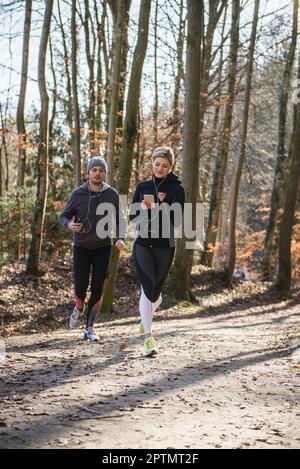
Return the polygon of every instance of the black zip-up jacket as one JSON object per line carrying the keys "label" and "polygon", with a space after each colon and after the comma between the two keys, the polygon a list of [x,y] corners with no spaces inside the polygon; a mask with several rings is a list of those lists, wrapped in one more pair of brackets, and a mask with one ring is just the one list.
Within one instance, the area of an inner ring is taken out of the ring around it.
{"label": "black zip-up jacket", "polygon": [[[146,246],[175,247],[174,228],[178,228],[182,224],[185,196],[185,192],[181,182],[174,172],[170,172],[165,179],[153,177],[150,179],[139,183],[136,188],[130,209],[129,219],[135,223],[138,231],[135,242]],[[143,210],[139,207],[146,194],[153,194],[155,202],[155,208]],[[174,212],[168,208],[173,204],[178,204],[177,208],[181,213],[179,218],[174,217]],[[161,192],[166,193],[166,197],[162,202],[158,199],[157,192]],[[168,230],[164,232],[163,225],[169,227],[169,237]]]}
{"label": "black zip-up jacket", "polygon": [[[127,223],[126,219],[119,195],[115,189],[104,183],[100,192],[89,191],[88,183],[84,183],[72,192],[65,208],[60,216],[60,222],[63,227],[68,229],[68,223],[72,220],[73,216],[83,224],[82,232],[77,233],[73,233],[73,245],[82,247],[92,249],[112,244],[112,232],[108,232],[106,236],[97,234],[96,228],[99,221],[105,217],[112,221],[115,211],[117,232],[115,236],[119,239],[125,239],[126,235]],[[101,214],[96,214],[97,208],[100,209],[99,205],[105,203],[111,204],[112,210],[107,210]],[[108,224],[103,225],[107,228]]]}

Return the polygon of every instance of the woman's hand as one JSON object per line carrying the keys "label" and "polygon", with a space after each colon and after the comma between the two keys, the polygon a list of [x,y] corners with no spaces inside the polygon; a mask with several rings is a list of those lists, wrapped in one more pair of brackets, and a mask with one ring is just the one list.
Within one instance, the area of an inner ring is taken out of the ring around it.
{"label": "woman's hand", "polygon": [[144,210],[151,209],[153,204],[151,204],[151,202],[143,200],[141,203],[141,207],[143,211]]}

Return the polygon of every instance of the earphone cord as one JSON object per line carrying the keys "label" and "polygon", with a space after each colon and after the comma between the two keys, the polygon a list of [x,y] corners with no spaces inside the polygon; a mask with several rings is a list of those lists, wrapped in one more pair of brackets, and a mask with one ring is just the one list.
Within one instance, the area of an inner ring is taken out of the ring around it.
{"label": "earphone cord", "polygon": [[92,225],[89,218],[89,215],[91,200],[94,198],[100,195],[101,195],[102,191],[101,191],[94,196],[91,196],[91,192],[90,188],[89,183],[86,184],[88,185],[89,197],[88,206],[86,219],[82,223],[84,228],[84,223],[88,222],[89,227],[88,230],[83,229],[85,230],[80,231],[80,233],[88,233],[91,231]]}
{"label": "earphone cord", "polygon": [[[144,226],[141,232],[142,234],[146,230],[151,233],[155,233],[155,231],[150,229],[150,223],[157,217],[157,213],[155,213],[154,216],[151,217],[149,221],[149,218],[148,221],[145,227]],[[155,189],[157,201],[159,205],[158,193],[158,189],[160,185],[164,182],[168,175],[157,185],[156,185],[154,176],[152,174],[152,181]]]}

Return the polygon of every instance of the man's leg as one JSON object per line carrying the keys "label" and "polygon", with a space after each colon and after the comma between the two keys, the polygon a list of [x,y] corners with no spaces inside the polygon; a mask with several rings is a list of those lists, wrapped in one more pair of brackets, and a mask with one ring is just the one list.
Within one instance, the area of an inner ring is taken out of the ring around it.
{"label": "man's leg", "polygon": [[92,261],[92,274],[91,289],[91,293],[88,305],[88,311],[86,327],[93,327],[93,325],[100,308],[102,300],[103,287],[106,275],[108,270],[112,247],[113,246],[108,245],[93,250]]}
{"label": "man's leg", "polygon": [[89,282],[89,277],[91,265],[91,258],[89,250],[85,248],[74,246],[73,263],[73,270],[75,287],[74,290],[74,297],[76,306],[79,311],[83,311],[84,303]]}

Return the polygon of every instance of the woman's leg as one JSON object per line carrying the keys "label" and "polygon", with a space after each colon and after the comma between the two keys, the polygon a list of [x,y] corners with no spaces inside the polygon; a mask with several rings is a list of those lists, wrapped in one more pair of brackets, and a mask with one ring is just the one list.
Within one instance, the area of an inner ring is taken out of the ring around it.
{"label": "woman's leg", "polygon": [[174,248],[160,248],[146,247],[135,243],[134,248],[134,260],[141,285],[141,295],[139,304],[139,308],[142,322],[144,327],[144,332],[146,336],[152,334],[152,319],[153,313],[162,301],[161,294],[163,284],[168,273],[174,256]]}
{"label": "woman's leg", "polygon": [[152,323],[153,309],[153,305],[149,299],[147,297],[144,292],[143,287],[141,287],[141,294],[139,304],[139,309],[142,323],[143,323],[144,330],[144,334],[147,335],[151,335],[152,333]]}
{"label": "woman's leg", "polygon": [[91,289],[91,293],[88,305],[87,321],[86,325],[89,327],[93,326],[95,320],[101,305],[102,299],[103,287],[106,275],[108,270],[112,247],[108,245],[93,250],[92,259],[92,272]]}
{"label": "woman's leg", "polygon": [[155,266],[155,272],[154,279],[155,277],[152,299],[153,302],[157,302],[159,299],[167,276],[170,270],[174,256],[175,251],[175,247],[152,247],[152,254],[154,258]]}
{"label": "woman's leg", "polygon": [[140,316],[144,327],[144,331],[145,335],[151,335],[152,323],[153,305],[151,300],[153,294],[155,278],[155,264],[151,247],[147,247],[134,243],[133,256],[138,277],[141,284],[141,293],[139,305]]}

